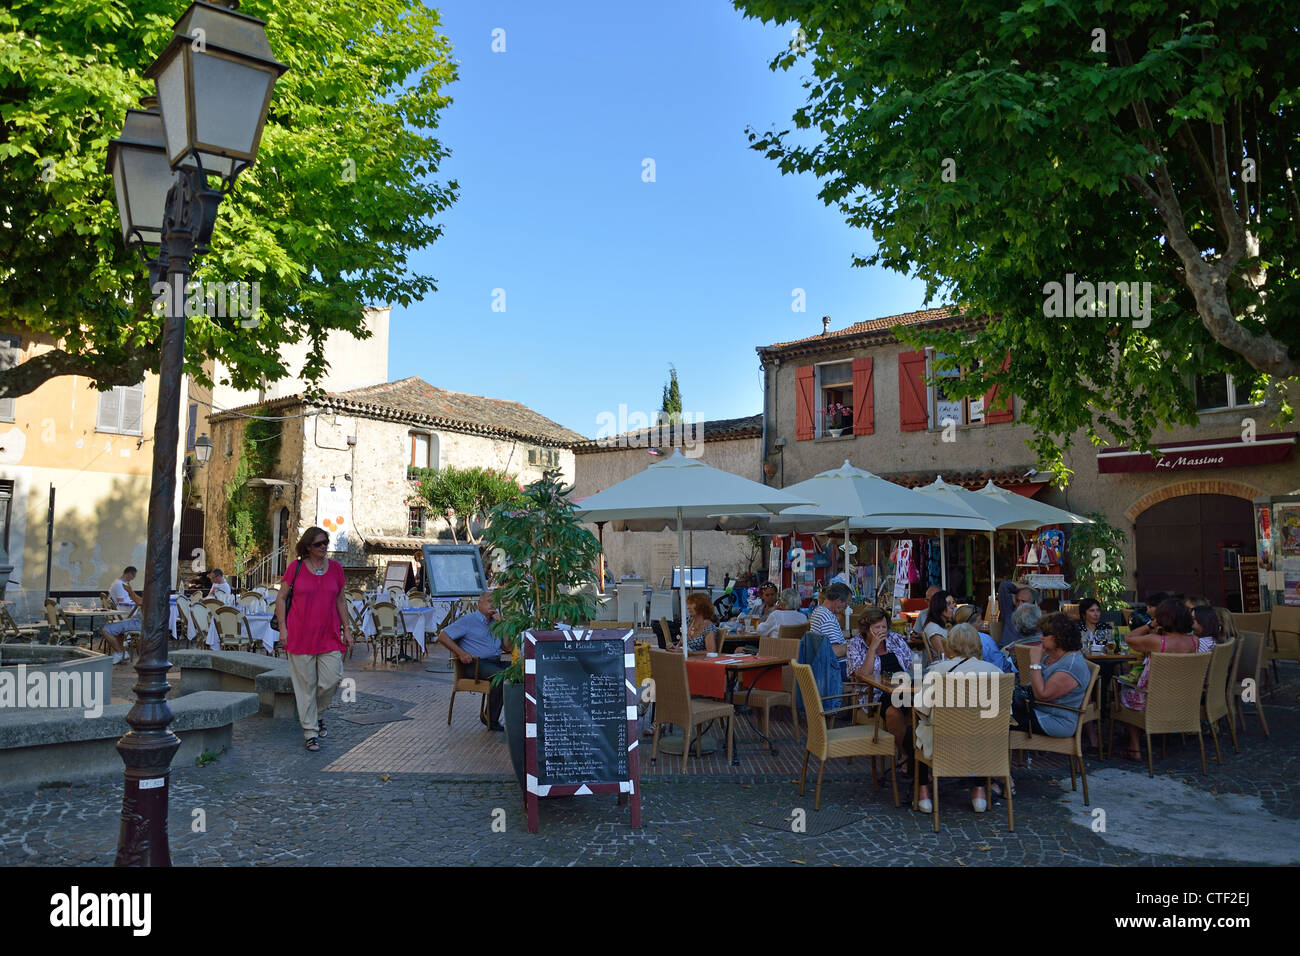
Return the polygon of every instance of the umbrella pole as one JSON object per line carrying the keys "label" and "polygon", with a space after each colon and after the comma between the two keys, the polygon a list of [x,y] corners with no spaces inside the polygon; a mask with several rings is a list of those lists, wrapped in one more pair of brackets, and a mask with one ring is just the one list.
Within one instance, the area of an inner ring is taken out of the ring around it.
{"label": "umbrella pole", "polygon": [[995,562],[994,531],[989,531],[989,538],[990,562],[990,607],[994,606],[996,601],[996,585]]}
{"label": "umbrella pole", "polygon": [[[681,644],[683,656],[687,657],[687,629],[686,590],[685,586],[687,570],[685,563],[685,541],[682,523],[682,510],[677,508],[677,531],[679,546],[679,588],[681,635]],[[689,743],[689,732],[686,741]]]}
{"label": "umbrella pole", "polygon": [[943,528],[940,528],[941,560],[941,586],[946,592],[947,588],[946,560],[945,541],[945,533]]}
{"label": "umbrella pole", "polygon": [[[846,582],[850,581],[852,568],[849,550],[849,534],[848,519],[845,520],[844,541],[844,570]],[[844,612],[845,616],[844,624],[845,632],[851,636],[850,629],[851,612],[850,608],[851,602],[846,604]],[[849,585],[851,589],[853,585]]]}

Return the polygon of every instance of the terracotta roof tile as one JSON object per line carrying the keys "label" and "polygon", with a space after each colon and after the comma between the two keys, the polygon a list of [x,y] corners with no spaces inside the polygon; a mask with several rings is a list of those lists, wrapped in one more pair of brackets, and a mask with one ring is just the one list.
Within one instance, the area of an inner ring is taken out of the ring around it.
{"label": "terracotta roof tile", "polygon": [[957,316],[953,315],[949,307],[942,307],[893,315],[855,323],[843,329],[833,330],[828,333],[812,335],[759,348],[760,352],[774,350],[780,350],[790,347],[824,342],[887,331],[899,327],[918,325],[963,317],[966,313],[959,312]]}
{"label": "terracotta roof tile", "polygon": [[879,477],[910,488],[931,484],[937,477],[942,476],[944,482],[973,490],[982,489],[990,479],[999,487],[1040,484],[1048,480],[1047,476],[1038,474],[1027,476],[1034,466],[1027,464],[1020,467],[1001,469],[989,469],[961,472],[955,472],[947,470],[905,472],[901,473],[879,473]]}

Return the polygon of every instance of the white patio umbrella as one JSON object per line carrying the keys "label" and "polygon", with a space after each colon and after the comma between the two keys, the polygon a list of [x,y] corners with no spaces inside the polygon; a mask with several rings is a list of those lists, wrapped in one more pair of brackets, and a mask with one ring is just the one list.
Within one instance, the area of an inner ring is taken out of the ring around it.
{"label": "white patio umbrella", "polygon": [[[679,538],[679,567],[686,568],[684,522],[689,518],[716,522],[718,515],[751,515],[776,512],[792,506],[808,504],[810,500],[786,490],[777,489],[707,465],[697,459],[687,458],[678,450],[668,459],[656,462],[637,474],[582,500],[577,517],[586,522],[625,520],[647,530],[675,529]],[[684,572],[679,579],[681,619],[687,621],[685,577]]]}
{"label": "white patio umbrella", "polygon": [[[915,527],[935,527],[964,528],[974,525],[984,530],[988,524],[969,508],[927,496],[853,466],[847,459],[840,468],[827,471],[789,487],[786,491],[813,500],[815,505],[787,508],[780,514],[782,519],[801,516],[839,517],[847,546],[850,529],[885,529]],[[846,549],[846,571],[851,568]],[[846,628],[848,624],[848,611],[846,607]]]}

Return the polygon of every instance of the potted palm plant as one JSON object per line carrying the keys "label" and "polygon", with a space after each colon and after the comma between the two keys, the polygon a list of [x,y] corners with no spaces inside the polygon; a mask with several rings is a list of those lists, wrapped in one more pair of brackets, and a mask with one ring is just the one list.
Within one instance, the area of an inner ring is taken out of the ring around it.
{"label": "potted palm plant", "polygon": [[[520,634],[528,630],[552,630],[560,623],[571,625],[587,622],[595,613],[596,564],[601,549],[596,537],[576,519],[577,508],[567,499],[572,487],[564,487],[559,471],[547,471],[542,478],[526,487],[518,500],[493,508],[483,543],[488,550],[501,549],[506,565],[494,578],[496,606],[500,617],[491,625],[495,634],[516,649],[510,668],[493,678],[504,682],[504,707],[508,741],[512,762],[521,788],[524,784],[524,720],[523,665]],[[580,590],[591,584],[591,594]]]}

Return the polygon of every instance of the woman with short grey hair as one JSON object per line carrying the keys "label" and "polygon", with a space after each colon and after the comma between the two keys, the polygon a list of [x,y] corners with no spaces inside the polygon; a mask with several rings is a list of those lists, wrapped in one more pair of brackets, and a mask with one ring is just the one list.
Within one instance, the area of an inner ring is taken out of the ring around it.
{"label": "woman with short grey hair", "polygon": [[779,636],[779,631],[782,626],[791,625],[802,625],[807,623],[807,619],[800,610],[801,599],[797,589],[789,588],[782,591],[775,610],[771,611],[765,620],[757,626],[757,633],[761,636]]}
{"label": "woman with short grey hair", "polygon": [[1012,617],[1012,627],[1017,636],[1017,640],[1041,639],[1042,633],[1040,625],[1043,617],[1042,611],[1034,604],[1025,604],[1017,608]]}

